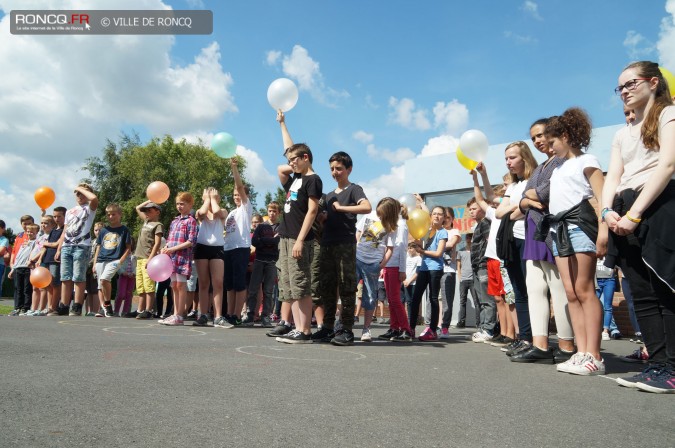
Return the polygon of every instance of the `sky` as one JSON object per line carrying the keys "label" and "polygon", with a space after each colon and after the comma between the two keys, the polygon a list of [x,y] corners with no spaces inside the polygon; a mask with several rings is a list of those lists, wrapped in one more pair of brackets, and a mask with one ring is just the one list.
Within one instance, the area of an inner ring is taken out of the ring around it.
{"label": "sky", "polygon": [[[284,162],[281,135],[265,93],[271,81],[281,77],[291,78],[301,91],[297,105],[285,115],[293,141],[306,143],[313,149],[314,167],[323,180],[326,192],[335,186],[328,169],[328,159],[335,151],[347,151],[355,161],[351,180],[363,186],[372,203],[386,195],[401,196],[405,176],[425,175],[405,172],[405,160],[454,151],[462,132],[477,128],[486,134],[491,144],[529,138],[528,127],[537,118],[554,115],[573,105],[587,109],[596,128],[623,122],[621,101],[613,92],[622,68],[633,60],[650,59],[675,72],[675,1],[576,0],[520,1],[458,0],[321,1],[97,0],[0,0],[0,218],[17,230],[21,214],[40,215],[32,193],[43,184],[57,191],[56,205],[74,206],[73,187],[89,174],[81,169],[87,157],[100,156],[107,140],[117,141],[122,133],[138,132],[143,142],[165,135],[208,143],[216,132],[232,133],[239,145],[236,151],[248,161],[245,177],[253,184],[260,198],[277,187],[276,166]],[[13,9],[212,9],[215,23],[212,35],[176,36],[37,36],[9,34],[9,12]]]}

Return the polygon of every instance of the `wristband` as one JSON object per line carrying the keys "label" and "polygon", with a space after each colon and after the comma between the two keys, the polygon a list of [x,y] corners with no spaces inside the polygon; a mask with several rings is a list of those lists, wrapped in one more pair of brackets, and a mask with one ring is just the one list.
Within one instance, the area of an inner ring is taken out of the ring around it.
{"label": "wristband", "polygon": [[614,210],[608,207],[606,207],[601,210],[601,218],[602,222],[605,222],[605,217],[607,213],[611,212],[615,211]]}
{"label": "wristband", "polygon": [[640,218],[634,218],[629,215],[629,212],[626,212],[625,217],[630,221],[634,223],[639,223],[643,220]]}

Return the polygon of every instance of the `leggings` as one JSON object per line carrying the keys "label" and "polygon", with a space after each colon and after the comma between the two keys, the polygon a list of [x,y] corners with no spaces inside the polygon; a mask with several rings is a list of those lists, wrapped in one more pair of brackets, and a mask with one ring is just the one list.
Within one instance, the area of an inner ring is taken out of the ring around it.
{"label": "leggings", "polygon": [[117,316],[122,309],[122,315],[129,313],[131,308],[133,293],[135,286],[135,276],[118,275],[117,291],[114,308],[114,314]]}
{"label": "leggings", "polygon": [[557,266],[546,261],[538,261],[526,260],[526,267],[527,274],[526,279],[527,289],[529,296],[529,314],[533,336],[543,336],[548,337],[548,326],[550,315],[550,306],[548,296],[549,291],[554,310],[554,315],[559,339],[568,340],[574,340],[574,335],[568,309],[568,302],[565,290]]}
{"label": "leggings", "polygon": [[418,275],[416,281],[413,294],[413,301],[409,316],[409,324],[412,331],[416,326],[419,313],[419,307],[423,295],[428,285],[430,289],[429,298],[431,312],[430,322],[429,327],[435,332],[438,326],[439,314],[439,307],[438,300],[440,289],[441,278],[443,274],[442,270],[436,271],[418,271]]}
{"label": "leggings", "polygon": [[525,274],[526,268],[523,258],[524,240],[516,238],[514,238],[515,250],[516,259],[508,264],[507,271],[512,284],[515,296],[515,304],[518,321],[519,331],[519,338],[530,342],[532,338],[532,329],[531,329],[527,287],[525,279]]}
{"label": "leggings", "polygon": [[[157,291],[156,296],[156,312],[160,315],[168,315],[173,314],[173,295],[171,287],[171,280],[170,278],[166,280],[158,283]],[[165,311],[166,312],[162,313],[165,291],[167,296],[167,306]]]}

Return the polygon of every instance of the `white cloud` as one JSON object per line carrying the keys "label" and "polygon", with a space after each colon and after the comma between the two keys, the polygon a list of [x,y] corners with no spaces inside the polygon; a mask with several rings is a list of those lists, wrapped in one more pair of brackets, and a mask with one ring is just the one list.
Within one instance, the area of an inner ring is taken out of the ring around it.
{"label": "white cloud", "polygon": [[266,64],[272,66],[276,65],[279,60],[281,56],[281,52],[272,50],[267,52],[266,57]]}
{"label": "white cloud", "polygon": [[[278,178],[265,168],[263,160],[255,150],[245,147],[241,145],[237,145],[236,153],[246,160],[246,167],[243,173],[244,178],[253,186],[258,194],[259,199],[262,200],[264,193],[268,191],[274,191],[278,184]],[[176,140],[184,139],[190,143],[202,143],[205,147],[210,147],[214,134],[201,131],[176,137]]]}
{"label": "white cloud", "polygon": [[521,35],[510,31],[505,31],[504,34],[505,37],[512,40],[518,44],[524,45],[533,44],[537,44],[539,40],[534,37],[525,35]]}
{"label": "white cloud", "polygon": [[636,60],[648,58],[655,50],[655,45],[635,30],[628,31],[624,40],[623,44],[626,49],[630,59]]}
{"label": "white cloud", "polygon": [[[21,214],[36,213],[37,207],[32,198],[33,190],[42,185],[48,185],[56,191],[58,204],[73,205],[72,187],[89,173],[79,171],[87,157],[98,155],[106,137],[114,137],[124,128],[143,127],[155,135],[169,134],[178,135],[214,127],[225,113],[238,112],[231,91],[234,79],[222,69],[219,45],[214,42],[203,48],[187,63],[173,63],[171,52],[176,39],[172,36],[51,36],[9,35],[9,11],[15,9],[87,9],[91,3],[79,0],[61,1],[14,1],[0,0],[0,8],[6,15],[0,19],[0,34],[8,37],[0,40],[0,67],[4,67],[0,89],[0,190],[0,196],[3,200],[2,217],[13,227]],[[171,8],[159,0],[102,0],[96,3],[98,9],[135,9],[158,10]]]}
{"label": "white cloud", "polygon": [[530,0],[526,0],[521,7],[521,9],[535,19],[540,21],[543,20],[543,19],[539,13],[538,8],[538,4],[535,2]]}
{"label": "white cloud", "polygon": [[[14,35],[0,41],[0,66],[12,68],[3,72],[3,81],[0,85],[0,138],[3,142],[0,152],[18,153],[60,162],[80,161],[96,152],[104,143],[104,137],[117,134],[122,126],[144,126],[155,135],[183,133],[198,129],[207,129],[217,123],[224,113],[238,111],[230,90],[233,83],[231,75],[223,71],[218,44],[214,42],[201,50],[191,63],[180,65],[172,62],[170,53],[175,41],[173,36],[109,36],[94,38],[87,36],[49,36]],[[5,2],[0,5],[6,14],[11,9],[24,8],[87,9],[83,2]],[[96,5],[103,9],[167,9],[160,0],[122,1],[103,1]],[[9,13],[0,20],[0,33],[9,36]],[[102,39],[106,39],[105,57],[101,57]]]}
{"label": "white cloud", "polygon": [[373,207],[384,197],[392,197],[397,198],[404,194],[403,188],[405,177],[405,167],[402,165],[392,167],[388,173],[377,177],[369,181],[359,182],[359,185],[362,187]]}
{"label": "white cloud", "polygon": [[384,148],[378,148],[373,144],[368,144],[366,150],[367,154],[372,158],[376,160],[385,160],[393,164],[399,164],[411,158],[415,157],[415,153],[409,148],[402,147],[392,151],[392,150]]}
{"label": "white cloud", "polygon": [[365,106],[369,109],[370,109],[374,110],[379,109],[380,106],[373,101],[372,95],[368,94],[365,98]]}
{"label": "white cloud", "polygon": [[374,135],[361,130],[355,132],[352,136],[352,138],[362,143],[370,143],[374,140]]}
{"label": "white cloud", "polygon": [[659,61],[661,64],[672,72],[675,72],[675,0],[668,0],[666,4],[666,11],[671,15],[661,20],[661,28],[658,41],[656,45],[659,55]]}
{"label": "white cloud", "polygon": [[277,65],[281,58],[281,67],[284,74],[298,83],[299,89],[309,92],[312,97],[320,103],[329,107],[336,107],[338,102],[350,96],[346,90],[338,90],[325,85],[323,75],[320,70],[320,64],[310,56],[308,50],[300,45],[295,45],[290,54],[282,55],[280,51],[275,50],[267,51],[267,65]]}
{"label": "white cloud", "polygon": [[455,152],[459,143],[459,139],[449,135],[442,135],[440,136],[430,138],[418,157],[424,157],[447,153]]}
{"label": "white cloud", "polygon": [[457,134],[465,130],[468,124],[469,116],[468,107],[464,104],[460,103],[455,98],[449,103],[437,102],[433,109],[434,117],[434,127],[442,129],[445,134]]}
{"label": "white cloud", "polygon": [[73,189],[82,179],[88,176],[87,171],[80,171],[81,164],[77,163],[60,164],[51,162],[47,163],[29,159],[19,154],[0,154],[0,178],[8,184],[8,188],[0,188],[0,198],[2,198],[2,212],[0,218],[16,232],[20,231],[19,217],[27,213],[37,219],[41,212],[34,200],[33,194],[36,189],[42,186],[47,186],[53,189],[56,194],[55,202],[48,211],[49,214],[55,206],[64,206],[69,208],[75,205]]}
{"label": "white cloud", "polygon": [[428,111],[424,109],[418,109],[412,99],[408,98],[396,99],[398,98],[392,96],[389,100],[390,113],[389,118],[391,122],[406,128],[416,130],[427,130],[431,128],[431,125],[427,117]]}

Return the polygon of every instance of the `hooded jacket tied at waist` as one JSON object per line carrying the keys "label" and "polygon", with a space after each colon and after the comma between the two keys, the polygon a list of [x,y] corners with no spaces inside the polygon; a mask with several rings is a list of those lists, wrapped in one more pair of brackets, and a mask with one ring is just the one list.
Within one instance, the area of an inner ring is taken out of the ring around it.
{"label": "hooded jacket tied at waist", "polygon": [[575,253],[570,240],[568,228],[569,224],[576,225],[594,242],[597,240],[598,232],[598,220],[595,209],[590,203],[587,198],[573,207],[554,215],[550,214],[544,215],[542,219],[538,224],[534,237],[536,241],[545,241],[552,226],[555,230],[553,238],[556,244],[558,253],[560,257],[569,257]]}

